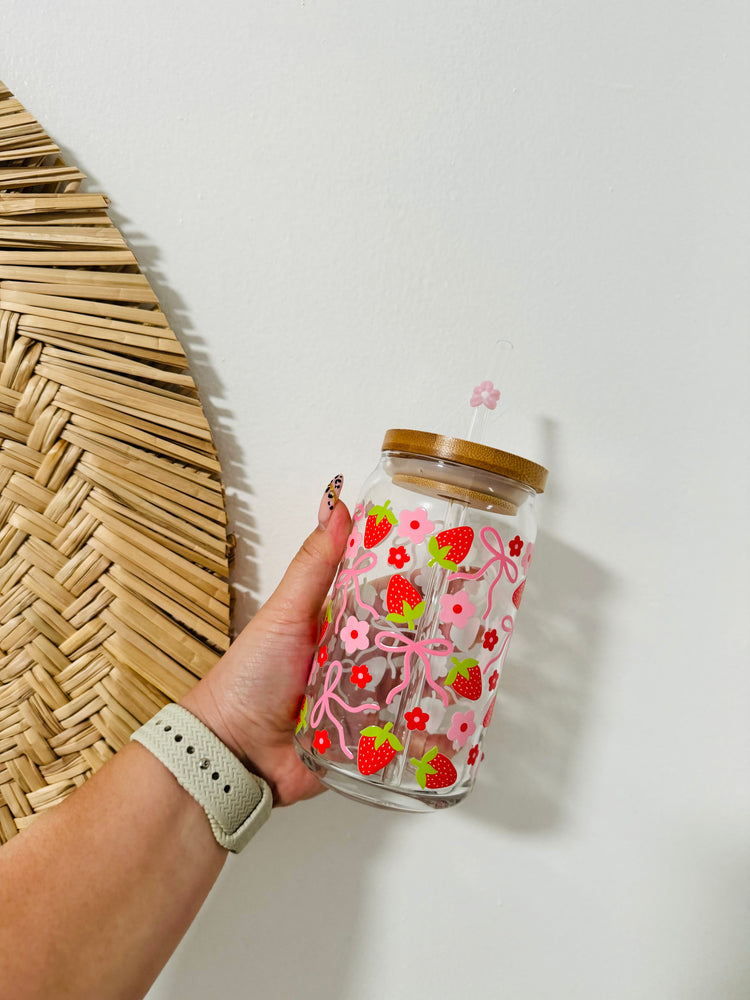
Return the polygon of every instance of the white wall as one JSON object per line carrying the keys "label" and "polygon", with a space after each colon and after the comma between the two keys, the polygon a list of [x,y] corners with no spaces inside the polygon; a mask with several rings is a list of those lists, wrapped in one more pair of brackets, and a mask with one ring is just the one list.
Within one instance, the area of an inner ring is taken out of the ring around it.
{"label": "white wall", "polygon": [[351,505],[389,426],[439,427],[487,366],[483,359],[498,335],[516,342],[515,409],[492,442],[548,463],[552,473],[540,542],[478,788],[465,806],[428,818],[389,816],[330,795],[276,816],[249,851],[229,864],[194,927],[150,993],[151,1000],[264,997],[357,1000],[475,996],[519,1000],[738,1000],[750,997],[748,875],[750,674],[747,669],[748,359],[748,5],[741,0],[654,3],[301,0],[101,3],[5,0],[0,13],[0,76],[113,201],[113,214],[138,254],[188,352],[220,447],[240,548],[241,617],[267,594],[314,519],[322,487],[341,470]]}

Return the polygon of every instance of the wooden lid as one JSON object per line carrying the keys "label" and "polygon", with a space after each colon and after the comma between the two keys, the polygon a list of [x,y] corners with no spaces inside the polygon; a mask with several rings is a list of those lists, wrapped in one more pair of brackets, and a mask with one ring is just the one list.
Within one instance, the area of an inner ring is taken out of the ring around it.
{"label": "wooden lid", "polygon": [[382,450],[422,456],[453,462],[498,474],[522,484],[538,493],[544,492],[549,471],[538,464],[519,456],[470,441],[431,433],[404,429],[390,429],[385,434]]}

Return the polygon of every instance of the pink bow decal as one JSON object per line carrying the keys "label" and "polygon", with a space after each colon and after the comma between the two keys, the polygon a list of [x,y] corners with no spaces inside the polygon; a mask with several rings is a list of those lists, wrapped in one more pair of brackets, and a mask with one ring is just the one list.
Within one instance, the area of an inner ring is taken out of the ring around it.
{"label": "pink bow decal", "polygon": [[491,665],[500,660],[506,650],[514,629],[514,621],[513,616],[507,615],[503,617],[500,627],[506,634],[499,652],[496,656],[487,663],[483,670],[483,674],[486,674]]}
{"label": "pink bow decal", "polygon": [[377,562],[377,555],[371,553],[364,553],[354,562],[350,568],[341,568],[335,584],[334,591],[343,588],[344,592],[342,605],[337,615],[334,627],[334,633],[338,634],[339,625],[347,602],[346,597],[346,591],[348,584],[352,581],[355,598],[359,607],[370,612],[377,619],[378,614],[375,608],[361,600],[359,577],[370,570]]}
{"label": "pink bow decal", "polygon": [[343,727],[331,712],[330,702],[335,702],[344,712],[355,713],[366,711],[377,711],[380,706],[376,703],[366,703],[357,707],[352,707],[346,704],[340,696],[333,692],[340,680],[342,672],[342,664],[338,659],[330,663],[327,672],[323,691],[320,697],[313,707],[310,716],[310,723],[313,728],[320,725],[324,715],[332,722],[338,732],[341,749],[349,759],[353,759],[353,753],[347,748],[344,736]]}
{"label": "pink bow decal", "polygon": [[[493,591],[504,572],[511,583],[515,583],[518,578],[518,568],[511,558],[506,556],[503,542],[497,530],[490,526],[484,526],[480,532],[482,543],[492,556],[482,568],[474,573],[454,572],[450,574],[449,580],[460,579],[475,580],[480,578],[495,563],[499,563],[497,574],[488,590],[487,607],[481,620],[486,620],[491,612]],[[488,536],[493,536],[498,548],[493,547],[492,543],[488,541]]]}
{"label": "pink bow decal", "polygon": [[[434,637],[416,641],[409,638],[401,632],[392,631],[379,633],[375,639],[375,645],[386,653],[404,650],[404,678],[402,683],[392,689],[386,698],[386,704],[390,704],[397,693],[407,688],[410,682],[411,664],[412,656],[416,655],[422,662],[427,683],[442,699],[446,706],[449,700],[444,689],[437,686],[431,675],[429,656],[447,657],[453,652],[454,646],[452,642],[444,638]],[[387,644],[383,641],[387,638],[395,640],[392,644]]]}

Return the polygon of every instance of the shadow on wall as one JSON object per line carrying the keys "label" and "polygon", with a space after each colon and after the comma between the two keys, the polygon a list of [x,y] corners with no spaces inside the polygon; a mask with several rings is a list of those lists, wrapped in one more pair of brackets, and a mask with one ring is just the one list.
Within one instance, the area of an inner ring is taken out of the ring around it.
{"label": "shadow on wall", "polygon": [[398,817],[378,810],[352,807],[351,801],[329,792],[317,800],[282,811],[240,858],[230,858],[215,889],[158,981],[158,997],[167,1000],[205,1000],[212,997],[278,997],[325,996],[330,1000],[351,1000],[355,995],[357,944],[364,915],[362,901],[368,897],[367,872],[383,848],[396,817],[413,823],[413,816]]}
{"label": "shadow on wall", "polygon": [[[214,366],[215,362],[207,350],[205,333],[195,332],[185,303],[173,289],[161,269],[159,251],[144,233],[135,226],[128,217],[110,205],[107,212],[114,225],[119,229],[156,294],[160,305],[180,343],[188,360],[190,371],[198,389],[202,406],[209,423],[221,466],[228,519],[228,529],[235,537],[234,563],[230,569],[230,582],[233,605],[232,619],[234,631],[239,632],[258,609],[259,580],[257,554],[259,538],[248,499],[253,496],[242,459],[243,451],[237,438],[231,412],[224,406],[224,386]],[[107,185],[66,146],[58,142],[62,159],[68,164],[75,164],[87,177],[82,190],[107,192]]]}
{"label": "shadow on wall", "polygon": [[160,304],[188,359],[191,374],[198,388],[202,405],[209,423],[221,466],[229,525],[228,530],[235,535],[236,547],[229,579],[234,603],[232,619],[235,631],[239,631],[258,609],[258,575],[257,550],[259,539],[249,501],[252,494],[231,412],[223,405],[224,387],[215,366],[215,362],[206,348],[206,334],[194,331],[185,303],[171,287],[160,269],[158,249],[121,214],[110,208],[108,213],[114,224],[121,230],[155,292]]}
{"label": "shadow on wall", "polygon": [[590,560],[544,532],[540,531],[515,633],[500,683],[497,708],[484,745],[485,754],[476,789],[464,807],[476,818],[518,831],[545,831],[563,824],[575,777],[575,767],[591,712],[599,664],[603,623],[614,588],[611,578]]}

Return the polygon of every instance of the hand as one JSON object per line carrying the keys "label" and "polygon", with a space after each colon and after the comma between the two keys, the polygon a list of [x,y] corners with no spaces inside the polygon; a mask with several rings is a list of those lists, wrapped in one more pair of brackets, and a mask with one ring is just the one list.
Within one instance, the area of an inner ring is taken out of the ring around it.
{"label": "hand", "polygon": [[330,512],[322,502],[319,527],[307,538],[287,570],[279,586],[209,674],[181,700],[181,704],[207,725],[251,771],[264,777],[273,790],[275,805],[288,805],[324,790],[319,781],[300,761],[291,742],[320,628],[322,607],[344,549],[352,523],[346,506],[339,501]]}

